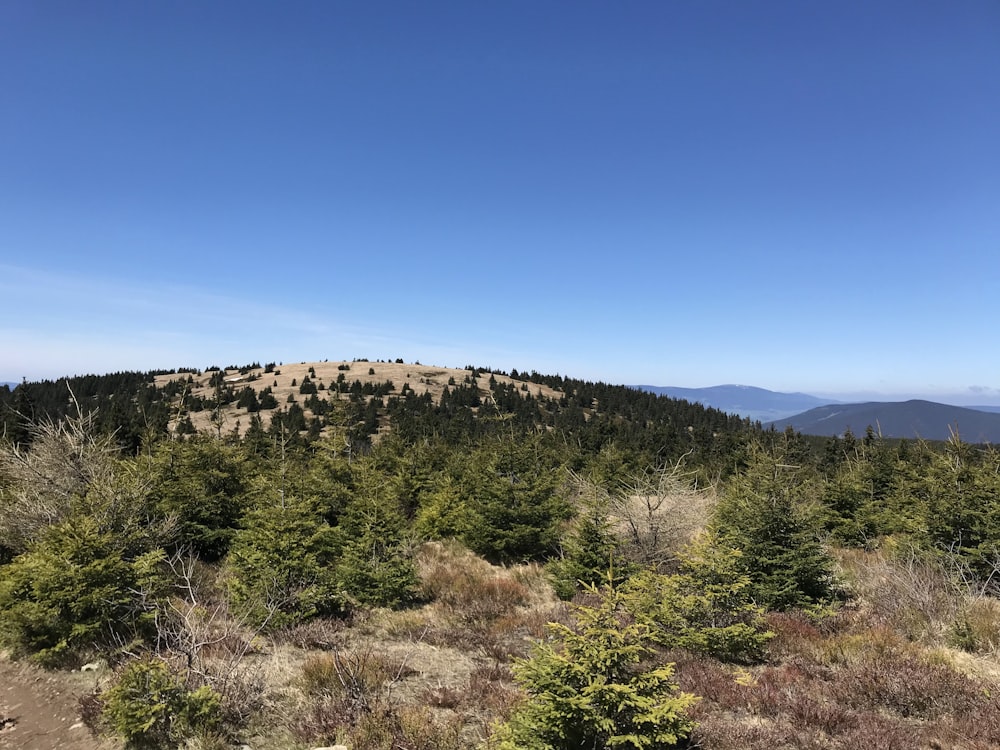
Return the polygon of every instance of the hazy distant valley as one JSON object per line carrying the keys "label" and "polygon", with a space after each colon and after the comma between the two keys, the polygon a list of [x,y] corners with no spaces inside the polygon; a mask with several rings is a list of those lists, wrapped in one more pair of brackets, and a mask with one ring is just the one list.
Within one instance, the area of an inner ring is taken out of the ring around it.
{"label": "hazy distant valley", "polygon": [[813,408],[833,403],[829,400],[802,393],[788,393],[776,392],[753,386],[737,385],[723,385],[700,388],[689,388],[666,386],[639,385],[635,387],[645,391],[698,403],[730,413],[765,423],[795,415]]}

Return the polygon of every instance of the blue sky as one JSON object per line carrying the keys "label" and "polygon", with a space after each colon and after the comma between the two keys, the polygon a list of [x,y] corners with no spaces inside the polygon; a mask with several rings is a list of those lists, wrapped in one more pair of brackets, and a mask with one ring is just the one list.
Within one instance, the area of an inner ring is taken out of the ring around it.
{"label": "blue sky", "polygon": [[957,402],[1000,403],[1000,359],[994,306],[1000,281],[1000,5],[994,0],[947,2],[421,2],[79,2],[5,0],[0,15],[0,381],[121,370],[366,357],[535,370],[615,383],[700,387],[730,382],[828,395],[930,395]]}

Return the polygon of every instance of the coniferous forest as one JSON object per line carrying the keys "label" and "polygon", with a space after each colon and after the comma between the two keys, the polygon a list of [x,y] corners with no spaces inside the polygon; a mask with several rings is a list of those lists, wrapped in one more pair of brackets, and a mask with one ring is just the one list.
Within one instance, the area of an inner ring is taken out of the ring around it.
{"label": "coniferous forest", "polygon": [[486,748],[988,748],[1000,746],[1000,455],[988,445],[886,441],[875,432],[818,439],[772,429],[698,405],[604,383],[472,366],[460,370],[389,361],[353,360],[83,376],[0,388],[0,643],[8,658],[59,674],[86,666],[97,670],[96,686],[79,697],[79,713],[92,732],[129,748],[311,748],[335,744],[379,750]]}

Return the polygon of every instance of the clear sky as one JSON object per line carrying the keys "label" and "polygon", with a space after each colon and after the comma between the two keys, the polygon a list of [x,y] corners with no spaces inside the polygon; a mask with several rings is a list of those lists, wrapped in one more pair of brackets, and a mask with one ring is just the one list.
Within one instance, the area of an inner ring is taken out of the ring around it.
{"label": "clear sky", "polygon": [[0,20],[0,381],[122,370],[351,358],[419,360],[425,364],[514,368],[616,383],[700,387],[730,382],[820,394],[936,395],[958,402],[1000,403],[997,301],[1000,288],[1000,2],[993,0],[810,2],[799,0],[404,2],[3,0]]}

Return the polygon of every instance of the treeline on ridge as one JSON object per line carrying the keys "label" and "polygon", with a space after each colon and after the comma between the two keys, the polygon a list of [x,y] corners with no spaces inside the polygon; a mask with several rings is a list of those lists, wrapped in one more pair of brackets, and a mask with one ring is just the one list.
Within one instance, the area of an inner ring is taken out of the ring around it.
{"label": "treeline on ridge", "polygon": [[[337,381],[320,391],[307,375],[293,400],[277,403],[266,386],[257,390],[242,382],[225,382],[226,372],[253,373],[256,367],[265,377],[276,369],[273,363],[262,368],[256,363],[240,367],[210,368],[212,389],[209,397],[195,396],[187,385],[198,372],[187,368],[174,372],[128,372],[70,377],[52,381],[24,382],[12,390],[0,389],[0,431],[15,443],[30,442],[29,424],[84,412],[92,415],[95,428],[113,432],[127,452],[137,452],[142,444],[167,437],[172,428],[193,435],[190,414],[232,405],[243,409],[247,440],[266,442],[266,433],[309,443],[331,427],[344,428],[357,450],[367,450],[380,428],[387,426],[406,441],[432,437],[455,445],[499,431],[532,432],[539,429],[556,430],[587,454],[612,441],[629,454],[643,455],[646,463],[671,460],[693,451],[699,464],[720,461],[760,426],[702,405],[658,396],[623,386],[513,371],[510,376],[521,383],[498,382],[493,375],[506,375],[503,371],[469,366],[464,380],[451,383],[437,400],[411,389],[340,374]],[[528,382],[546,386],[560,393],[556,398],[535,395],[527,390]],[[168,384],[156,386],[156,375],[172,375]],[[266,430],[260,412],[270,412]]]}

